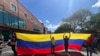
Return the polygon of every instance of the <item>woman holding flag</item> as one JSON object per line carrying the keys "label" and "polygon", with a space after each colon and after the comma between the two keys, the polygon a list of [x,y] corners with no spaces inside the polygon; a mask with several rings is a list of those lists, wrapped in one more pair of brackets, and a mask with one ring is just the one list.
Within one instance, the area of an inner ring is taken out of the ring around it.
{"label": "woman holding flag", "polygon": [[11,48],[14,53],[14,56],[17,56],[16,47],[16,36],[14,32],[11,32],[10,34],[10,38],[8,42],[9,43],[10,43]]}
{"label": "woman holding flag", "polygon": [[55,48],[56,42],[53,36],[51,39],[51,54],[55,54],[54,50]]}

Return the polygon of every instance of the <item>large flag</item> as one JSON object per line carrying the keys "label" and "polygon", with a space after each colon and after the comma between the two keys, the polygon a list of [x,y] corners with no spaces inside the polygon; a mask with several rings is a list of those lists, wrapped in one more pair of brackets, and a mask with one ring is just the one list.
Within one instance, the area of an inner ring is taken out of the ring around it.
{"label": "large flag", "polygon": [[51,53],[51,41],[50,37],[53,36],[56,41],[55,52],[58,52],[64,50],[64,44],[63,37],[63,33],[61,34],[52,34],[54,35],[46,34],[30,34],[20,33],[16,33],[17,41],[17,48],[16,46],[17,53],[21,55],[26,54],[47,54]]}
{"label": "large flag", "polygon": [[20,33],[16,33],[17,41],[17,45],[16,49],[17,53],[21,55],[26,54],[47,54],[51,53],[51,37],[54,37],[55,41],[56,39],[55,52],[57,52],[64,51],[65,47],[64,46],[64,42],[63,37],[64,35],[70,37],[69,42],[68,40],[68,45],[69,49],[72,49],[81,50],[83,43],[84,45],[85,40],[87,40],[90,35],[91,34],[86,34],[76,33],[78,34],[74,33],[70,33],[72,34],[67,33],[65,34],[61,33],[57,34],[32,34]]}
{"label": "large flag", "polygon": [[71,33],[70,36],[70,38],[68,42],[69,42],[68,47],[69,45],[69,49],[80,50],[81,50],[83,45],[88,38],[91,34],[87,34],[79,33]]}

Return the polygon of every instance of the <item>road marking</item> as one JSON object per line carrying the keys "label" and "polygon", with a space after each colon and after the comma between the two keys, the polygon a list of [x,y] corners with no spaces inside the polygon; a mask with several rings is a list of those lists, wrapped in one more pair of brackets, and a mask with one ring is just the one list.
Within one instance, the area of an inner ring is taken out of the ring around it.
{"label": "road marking", "polygon": [[2,52],[2,54],[9,53],[14,53],[11,51],[4,51],[6,52]]}

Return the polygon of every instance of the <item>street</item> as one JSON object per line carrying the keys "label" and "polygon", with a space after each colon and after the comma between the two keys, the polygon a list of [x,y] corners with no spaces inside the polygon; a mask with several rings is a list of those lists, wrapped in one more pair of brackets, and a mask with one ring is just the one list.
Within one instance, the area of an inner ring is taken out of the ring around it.
{"label": "street", "polygon": [[7,47],[4,47],[2,51],[3,51],[1,55],[2,56],[13,56],[13,53],[10,47],[9,46],[5,46]]}

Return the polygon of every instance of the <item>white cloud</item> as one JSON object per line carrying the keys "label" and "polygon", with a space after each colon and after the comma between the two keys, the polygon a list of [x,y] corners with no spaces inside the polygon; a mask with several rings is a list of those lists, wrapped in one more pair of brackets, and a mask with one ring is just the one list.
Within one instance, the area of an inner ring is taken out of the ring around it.
{"label": "white cloud", "polygon": [[49,24],[48,27],[48,28],[55,29],[60,26],[58,25],[60,24],[57,25]]}
{"label": "white cloud", "polygon": [[44,21],[47,23],[45,25],[48,29],[49,30],[54,32],[55,28],[56,30],[58,26],[59,27],[60,24],[55,25],[50,22],[49,20]]}
{"label": "white cloud", "polygon": [[46,23],[50,23],[49,20],[46,20]]}
{"label": "white cloud", "polygon": [[96,7],[100,7],[100,0],[98,0],[98,2],[93,5],[92,4],[92,8]]}

